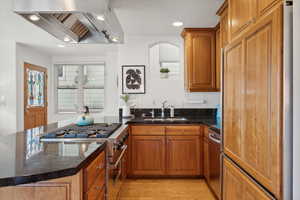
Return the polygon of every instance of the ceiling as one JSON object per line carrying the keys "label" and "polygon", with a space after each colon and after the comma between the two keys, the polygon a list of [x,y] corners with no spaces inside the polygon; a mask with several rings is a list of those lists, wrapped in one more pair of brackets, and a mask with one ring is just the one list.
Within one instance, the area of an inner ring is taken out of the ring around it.
{"label": "ceiling", "polygon": [[[115,10],[117,14],[126,36],[178,36],[184,27],[213,27],[217,24],[218,18],[215,13],[222,4],[224,0],[111,0],[112,6]],[[66,56],[70,55],[75,56],[79,55],[83,56],[88,55],[92,56],[101,55],[105,55],[106,52],[117,47],[114,45],[104,45],[100,44],[90,45],[69,45],[65,48],[58,48],[57,45],[63,43],[44,31],[28,22],[12,12],[12,7],[11,0],[4,0],[0,8],[0,18],[8,19],[3,25],[3,30],[0,37],[4,40],[14,40],[21,43],[30,44],[29,46],[54,56]],[[173,21],[182,21],[185,26],[177,28],[172,26]]]}
{"label": "ceiling", "polygon": [[70,56],[75,57],[102,57],[106,56],[108,52],[117,50],[117,46],[112,44],[87,44],[75,44],[67,45],[67,46],[63,48],[59,47],[55,44],[51,45],[45,44],[32,44],[25,43],[26,46],[43,53],[47,55],[61,57],[66,57]]}
{"label": "ceiling", "polygon": [[217,24],[218,18],[216,15],[217,10],[220,7],[224,0],[112,0],[112,6],[115,10],[126,35],[177,35],[181,32],[183,27],[177,28],[172,26],[173,21],[181,21],[184,23],[184,27],[213,27]]}

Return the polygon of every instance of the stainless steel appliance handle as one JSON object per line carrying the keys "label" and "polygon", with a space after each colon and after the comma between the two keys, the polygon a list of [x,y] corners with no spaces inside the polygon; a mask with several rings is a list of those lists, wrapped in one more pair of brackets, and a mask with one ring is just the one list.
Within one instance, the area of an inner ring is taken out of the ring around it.
{"label": "stainless steel appliance handle", "polygon": [[214,142],[220,144],[221,142],[221,140],[214,138],[212,133],[209,134],[209,139]]}
{"label": "stainless steel appliance handle", "polygon": [[124,145],[121,147],[122,151],[119,157],[115,163],[111,165],[113,166],[111,167],[117,168],[117,167],[122,159],[128,147],[127,145]]}

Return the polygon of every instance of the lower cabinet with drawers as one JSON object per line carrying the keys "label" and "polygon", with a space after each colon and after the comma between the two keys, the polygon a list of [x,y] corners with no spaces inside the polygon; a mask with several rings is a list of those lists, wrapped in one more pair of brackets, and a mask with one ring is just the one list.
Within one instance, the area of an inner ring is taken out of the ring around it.
{"label": "lower cabinet with drawers", "polygon": [[170,126],[154,125],[149,126],[147,125],[136,125],[131,127],[131,166],[130,175],[133,176],[203,176],[203,156],[202,127],[198,125],[174,125]]}
{"label": "lower cabinet with drawers", "polygon": [[84,200],[105,200],[106,188],[106,159],[105,152],[102,152],[89,166],[83,169],[83,177],[84,185],[83,183],[84,189],[83,187],[84,196]]}

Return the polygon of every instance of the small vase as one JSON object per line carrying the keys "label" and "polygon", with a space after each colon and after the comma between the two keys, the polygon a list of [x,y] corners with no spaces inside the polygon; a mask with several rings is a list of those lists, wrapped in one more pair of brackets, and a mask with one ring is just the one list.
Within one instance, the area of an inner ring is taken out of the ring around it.
{"label": "small vase", "polygon": [[125,106],[122,107],[122,116],[125,117],[130,117],[131,115],[130,110],[130,106],[125,105]]}
{"label": "small vase", "polygon": [[169,74],[167,73],[160,73],[161,80],[162,79],[167,79],[169,76]]}

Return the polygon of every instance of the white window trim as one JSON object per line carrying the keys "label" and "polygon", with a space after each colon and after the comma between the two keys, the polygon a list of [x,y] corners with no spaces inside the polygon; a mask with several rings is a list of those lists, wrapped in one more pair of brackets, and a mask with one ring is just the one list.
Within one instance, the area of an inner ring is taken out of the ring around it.
{"label": "white window trim", "polygon": [[[68,61],[58,61],[54,62],[53,67],[53,76],[54,84],[53,82],[54,89],[53,87],[54,106],[55,114],[61,115],[68,114],[76,114],[79,112],[77,111],[73,111],[75,112],[69,111],[59,111],[58,108],[58,93],[57,89],[58,85],[58,81],[57,66],[62,65],[104,65],[104,90],[105,92],[106,75],[107,77],[106,70],[106,63],[103,61],[97,61],[98,58],[90,59],[92,58],[80,60],[76,61],[76,59],[69,58],[71,59]],[[103,109],[104,110],[97,112],[92,111],[92,113],[100,113],[104,111],[106,102],[104,97],[104,104]],[[81,59],[83,58],[79,58],[77,59]],[[85,60],[87,61],[82,61]]]}

